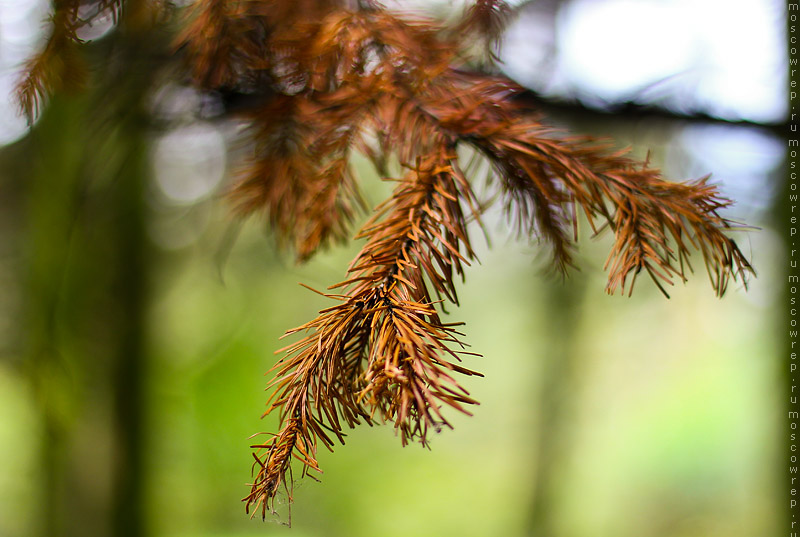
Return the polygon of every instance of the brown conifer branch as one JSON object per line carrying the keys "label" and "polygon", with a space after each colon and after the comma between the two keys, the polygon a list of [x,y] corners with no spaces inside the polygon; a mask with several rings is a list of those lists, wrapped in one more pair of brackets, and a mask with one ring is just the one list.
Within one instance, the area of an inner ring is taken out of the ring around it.
{"label": "brown conifer branch", "polygon": [[[342,422],[352,428],[363,419],[370,424],[376,413],[399,429],[403,444],[415,438],[426,444],[428,427],[450,426],[440,408],[441,403],[466,413],[465,405],[476,403],[455,380],[452,373],[477,374],[457,364],[463,346],[453,325],[442,323],[433,305],[428,287],[456,302],[453,274],[462,274],[462,264],[473,258],[461,205],[475,206],[469,184],[455,164],[455,157],[441,140],[439,151],[419,162],[399,183],[392,197],[358,235],[369,239],[349,270],[349,279],[336,286],[346,289],[345,295],[326,295],[342,303],[321,312],[317,319],[287,334],[303,331],[312,333],[286,349],[287,356],[279,362],[269,412],[280,408],[285,430],[289,423],[298,423],[307,448],[302,457],[310,468],[318,469],[315,457],[317,439],[330,449],[334,445],[329,432],[343,443]],[[276,440],[255,447],[271,449],[259,466],[259,472],[247,501],[248,506],[262,498],[274,499],[276,479],[264,477],[286,472],[286,457],[273,456]]]}
{"label": "brown conifer branch", "polygon": [[[254,122],[255,157],[241,173],[232,195],[242,213],[246,214],[264,209],[281,242],[292,242],[301,262],[332,240],[344,240],[356,212],[364,206],[348,163],[351,146],[367,148],[360,135],[365,126],[382,124],[381,119],[401,124],[399,136],[419,140],[415,146],[403,143],[397,145],[415,147],[430,139],[430,129],[417,132],[404,121],[420,116],[402,111],[405,101],[392,98],[397,85],[422,87],[426,79],[447,68],[451,56],[429,28],[415,26],[383,12],[333,10],[317,26],[305,21],[303,39],[297,42],[270,26],[271,15],[250,15],[250,25],[266,27],[273,48],[242,47],[244,58],[258,66],[251,71],[269,82],[276,94],[259,109],[249,113]],[[213,15],[195,17],[195,24],[201,28],[215,17],[223,21],[239,17],[213,10]],[[188,29],[180,43],[189,46],[201,31]],[[194,65],[215,64],[194,55]],[[415,158],[417,152],[408,151],[399,157]],[[206,71],[194,77],[198,81],[210,75]]]}
{"label": "brown conifer branch", "polygon": [[[662,281],[672,286],[674,278],[686,279],[686,268],[691,246],[700,250],[711,279],[712,286],[720,297],[725,292],[729,279],[740,279],[744,285],[752,269],[734,241],[722,232],[737,227],[718,213],[731,202],[720,197],[715,186],[707,184],[707,178],[687,183],[672,183],[663,180],[658,171],[639,164],[596,144],[579,140],[542,138],[533,130],[518,129],[526,133],[515,139],[499,137],[489,141],[491,153],[503,167],[514,161],[533,179],[558,180],[569,196],[549,197],[548,203],[567,213],[572,205],[580,207],[591,221],[599,216],[605,219],[616,236],[606,267],[610,270],[607,291],[624,290],[631,275],[628,293],[632,292],[635,275],[644,269],[666,296]],[[547,235],[556,242],[557,234],[551,231]]]}
{"label": "brown conifer branch", "polygon": [[[718,294],[724,292],[729,277],[743,278],[751,269],[735,244],[721,232],[733,226],[717,212],[727,204],[704,181],[679,185],[661,180],[659,172],[639,164],[597,142],[584,138],[566,137],[517,109],[510,98],[520,89],[506,80],[479,79],[441,65],[454,56],[446,49],[434,49],[432,74],[420,78],[414,71],[425,67],[409,50],[419,54],[416,30],[387,15],[332,12],[316,34],[319,38],[305,102],[330,103],[317,109],[348,136],[316,145],[322,155],[333,153],[351,142],[364,148],[363,139],[349,134],[371,125],[402,162],[418,162],[357,236],[368,241],[348,270],[349,279],[331,288],[344,288],[344,295],[325,295],[341,302],[305,325],[287,333],[308,332],[303,339],[288,348],[278,366],[269,411],[280,410],[284,426],[277,439],[258,447],[271,449],[265,458],[259,457],[259,474],[246,503],[275,499],[275,474],[285,475],[288,456],[274,445],[287,446],[290,423],[303,430],[305,466],[318,470],[315,454],[317,440],[330,449],[334,438],[343,443],[343,428],[380,418],[393,422],[404,443],[415,438],[426,444],[428,428],[450,425],[439,407],[446,404],[464,412],[465,405],[476,403],[460,387],[451,373],[475,374],[457,364],[460,342],[453,326],[441,323],[431,295],[457,303],[455,280],[473,255],[466,232],[466,220],[479,217],[480,209],[453,155],[456,142],[471,144],[491,162],[506,199],[506,210],[516,218],[520,232],[545,238],[552,245],[555,266],[564,272],[571,264],[579,209],[595,232],[602,230],[601,220],[616,233],[610,258],[608,291],[632,286],[636,273],[645,269],[661,289],[676,276],[684,280],[690,247],[700,248]],[[369,103],[356,113],[348,101]]]}
{"label": "brown conifer branch", "polygon": [[[198,0],[174,45],[187,62],[187,78],[197,87],[248,95],[256,105],[247,111],[253,152],[230,192],[240,214],[264,213],[280,244],[291,244],[301,262],[331,242],[344,240],[363,202],[349,164],[353,149],[364,152],[382,169],[391,156],[410,169],[356,237],[367,240],[335,294],[324,294],[338,303],[288,334],[305,333],[275,366],[267,412],[280,412],[281,432],[254,446],[256,475],[245,505],[266,516],[282,486],[292,500],[291,457],[300,459],[304,473],[320,470],[315,455],[319,442],[329,449],[344,439],[344,428],[380,420],[393,422],[404,444],[415,439],[427,444],[429,430],[449,425],[442,408],[449,406],[461,411],[476,403],[458,383],[454,374],[477,375],[457,363],[464,350],[455,325],[442,322],[435,305],[445,300],[458,304],[455,281],[474,257],[466,227],[485,207],[478,203],[456,157],[457,144],[468,144],[487,160],[494,172],[492,180],[520,234],[539,237],[551,245],[554,266],[564,273],[572,264],[579,214],[584,214],[595,235],[608,227],[615,237],[606,265],[609,272],[607,291],[632,290],[637,273],[645,270],[659,288],[687,278],[690,250],[699,250],[716,293],[722,296],[732,278],[744,282],[753,269],[727,233],[737,226],[720,214],[729,204],[705,178],[684,184],[665,181],[658,172],[595,140],[568,136],[544,125],[540,118],[516,106],[513,97],[523,91],[510,80],[466,73],[453,67],[479,35],[490,44],[499,37],[508,14],[505,1],[477,0],[452,31],[420,18],[400,17],[367,0],[350,8],[344,0]],[[77,48],[78,9],[85,0],[56,0],[52,35],[43,50],[30,61],[17,93],[22,107],[32,119],[50,93],[80,83],[86,77]],[[124,0],[95,0],[94,7],[119,13]],[[377,148],[367,140],[375,134]]]}
{"label": "brown conifer branch", "polygon": [[753,269],[735,243],[724,232],[741,227],[719,214],[732,202],[721,197],[707,177],[694,182],[676,183],[665,181],[659,171],[625,157],[625,151],[611,151],[607,145],[587,138],[566,136],[543,125],[538,118],[522,114],[508,97],[519,89],[505,80],[473,82],[471,78],[453,70],[450,74],[452,88],[466,87],[457,98],[445,98],[447,93],[432,96],[428,107],[445,128],[480,151],[492,162],[506,194],[507,210],[528,224],[529,234],[543,236],[553,247],[555,265],[564,271],[571,263],[570,250],[574,241],[570,231],[576,228],[577,208],[585,214],[593,230],[598,231],[594,221],[600,217],[613,231],[616,239],[606,266],[610,271],[607,291],[612,294],[618,289],[632,291],[635,275],[644,270],[667,297],[662,282],[672,285],[675,278],[685,281],[691,249],[700,249],[713,287],[719,296],[723,295],[731,278],[745,284]]}

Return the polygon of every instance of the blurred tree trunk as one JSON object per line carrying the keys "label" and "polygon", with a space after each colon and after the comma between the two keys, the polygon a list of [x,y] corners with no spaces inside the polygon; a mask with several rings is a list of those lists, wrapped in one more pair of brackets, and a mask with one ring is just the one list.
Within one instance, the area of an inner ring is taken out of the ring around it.
{"label": "blurred tree trunk", "polygon": [[541,354],[541,371],[539,377],[538,402],[538,437],[533,485],[533,498],[530,511],[528,535],[532,537],[556,537],[558,533],[556,507],[559,503],[558,494],[558,478],[562,475],[571,443],[569,423],[574,422],[573,404],[579,392],[577,364],[581,361],[577,355],[576,342],[582,327],[581,309],[585,294],[585,278],[573,271],[566,283],[555,282],[542,287],[546,296],[542,297],[543,307],[547,312],[544,333],[553,335],[545,339],[547,343]]}
{"label": "blurred tree trunk", "polygon": [[28,185],[25,296],[28,368],[43,425],[40,459],[42,502],[40,534],[48,537],[106,535],[135,537],[145,533],[143,508],[144,312],[146,299],[147,251],[144,233],[146,158],[146,128],[144,100],[158,64],[152,55],[159,39],[149,39],[147,46],[129,32],[121,31],[94,46],[89,55],[101,56],[106,68],[91,95],[55,96],[31,136]]}
{"label": "blurred tree trunk", "polygon": [[71,320],[75,320],[76,309],[69,299],[76,294],[67,292],[67,287],[78,283],[66,281],[73,225],[77,211],[81,169],[81,141],[85,138],[79,133],[81,104],[56,100],[31,136],[33,161],[29,177],[27,237],[26,245],[27,277],[25,297],[28,368],[42,421],[43,435],[40,447],[40,479],[44,509],[42,513],[40,535],[57,536],[65,534],[67,516],[87,516],[85,506],[66,505],[65,497],[80,502],[82,496],[76,490],[67,497],[67,472],[71,431],[74,427],[78,395],[75,388],[76,358],[72,356],[69,331],[64,324],[65,311],[72,311]]}

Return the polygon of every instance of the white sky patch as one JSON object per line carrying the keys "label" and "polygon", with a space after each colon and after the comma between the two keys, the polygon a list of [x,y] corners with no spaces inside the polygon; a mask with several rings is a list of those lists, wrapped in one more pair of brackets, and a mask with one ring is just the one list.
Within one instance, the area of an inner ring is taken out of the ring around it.
{"label": "white sky patch", "polygon": [[501,53],[503,62],[502,69],[512,75],[519,83],[528,84],[538,91],[547,92],[554,80],[543,80],[537,74],[549,71],[548,64],[554,60],[550,54],[552,44],[555,37],[555,29],[550,16],[541,12],[530,9],[522,11],[516,19],[508,27],[503,37]]}
{"label": "white sky patch", "polygon": [[49,6],[48,0],[0,0],[0,146],[15,142],[26,134],[29,128],[26,120],[22,117],[13,94],[14,89],[21,75],[21,64],[35,52],[43,38]]}
{"label": "white sky patch", "polygon": [[598,97],[611,100],[627,97],[643,87],[685,70],[691,61],[694,44],[692,35],[683,31],[685,17],[668,3],[637,0],[601,1],[581,0],[571,4],[562,12],[558,46],[564,74],[578,85],[595,93]]}
{"label": "white sky patch", "polygon": [[785,32],[781,9],[775,0],[577,0],[566,5],[559,18],[558,47],[561,76],[581,94],[594,95],[602,100],[617,101],[635,98],[649,86],[658,87],[661,101],[728,119],[745,119],[759,122],[780,121],[787,112],[785,88]]}
{"label": "white sky patch", "polygon": [[778,3],[772,0],[705,0],[701,2],[686,0],[675,1],[688,12],[695,9],[698,13],[693,29],[699,43],[697,55],[707,72],[697,87],[698,98],[712,115],[757,121],[773,121],[782,118],[787,112],[785,57],[784,44],[786,40],[784,23]]}
{"label": "white sky patch", "polygon": [[774,137],[753,128],[739,128],[733,129],[724,125],[706,125],[686,129],[682,134],[683,142],[689,147],[703,167],[713,167],[721,172],[730,173],[738,172],[755,174],[775,169],[781,164],[784,153],[784,143]]}
{"label": "white sky patch", "polygon": [[26,120],[19,112],[17,104],[13,98],[12,94],[17,78],[12,74],[0,74],[0,146],[12,143],[23,137],[27,132],[29,127]]}
{"label": "white sky patch", "polygon": [[673,155],[672,161],[684,163],[686,179],[695,179],[712,172],[711,183],[721,185],[721,196],[736,201],[734,205],[724,210],[723,215],[738,221],[752,221],[762,219],[756,215],[772,206],[778,183],[767,179],[769,174],[778,172],[785,153],[785,144],[777,137],[758,128],[726,125],[700,124],[686,127],[674,141],[670,151]]}

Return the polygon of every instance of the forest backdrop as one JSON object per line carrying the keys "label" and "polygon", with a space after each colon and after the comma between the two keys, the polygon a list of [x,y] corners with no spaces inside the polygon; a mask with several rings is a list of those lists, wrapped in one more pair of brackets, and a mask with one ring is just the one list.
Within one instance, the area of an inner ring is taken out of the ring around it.
{"label": "forest backdrop", "polygon": [[[736,55],[751,89],[726,99],[711,75],[729,72],[689,45],[650,45],[672,60],[672,78],[651,72],[628,82],[638,93],[569,82],[570,65],[571,43],[587,34],[577,13],[598,8],[576,1],[524,5],[508,32],[503,56],[512,75],[548,100],[558,96],[583,99],[547,109],[553,122],[576,132],[608,136],[650,158],[671,179],[695,178],[708,172],[737,203],[732,215],[762,229],[739,239],[759,273],[748,292],[736,288],[719,302],[700,273],[666,300],[643,280],[632,299],[605,296],[603,264],[609,241],[581,243],[580,267],[565,283],[543,276],[547,258],[537,248],[511,239],[504,216],[490,211],[485,221],[495,237],[490,248],[476,240],[480,264],[470,268],[457,311],[473,349],[485,356],[470,364],[487,378],[465,384],[482,403],[472,418],[453,417],[455,428],[433,438],[431,452],[412,445],[402,450],[389,427],[358,429],[334,455],[322,453],[323,483],[306,482],[296,490],[292,532],[296,535],[483,535],[756,536],[772,534],[782,516],[778,503],[779,347],[774,331],[784,244],[772,217],[779,209],[783,154],[774,126],[784,121],[785,108],[754,88],[774,86],[780,75],[752,59],[769,49],[770,21],[781,23],[781,4],[765,2],[733,16],[713,1],[663,20],[725,28],[746,44],[740,51],[722,33],[707,39],[728,44],[721,55]],[[359,245],[330,250],[302,267],[275,251],[261,224],[233,225],[229,208],[217,195],[237,154],[233,141],[241,124],[214,111],[215,102],[156,71],[172,37],[165,31],[140,40],[112,31],[84,47],[91,62],[107,65],[89,94],[57,95],[29,133],[16,118],[3,121],[6,146],[0,158],[0,281],[4,282],[0,311],[0,454],[10,472],[0,474],[0,535],[261,535],[288,531],[279,526],[248,520],[238,502],[246,493],[249,434],[277,428],[274,418],[259,422],[267,371],[284,329],[304,323],[328,303],[296,285],[298,280],[321,289],[339,280]],[[19,74],[19,61],[36,48],[39,27],[48,4],[0,2],[0,50],[6,83]],[[611,0],[594,18],[644,9]],[[365,194],[371,207],[387,195],[387,187],[375,181]],[[636,102],[663,104],[656,112],[639,111]],[[641,26],[632,25],[630,39],[645,39]],[[681,68],[676,56],[699,64]],[[366,161],[357,163],[360,173],[370,173]]]}

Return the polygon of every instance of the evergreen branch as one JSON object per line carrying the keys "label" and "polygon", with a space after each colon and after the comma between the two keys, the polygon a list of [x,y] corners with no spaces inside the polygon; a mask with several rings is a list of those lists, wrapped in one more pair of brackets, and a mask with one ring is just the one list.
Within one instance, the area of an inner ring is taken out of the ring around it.
{"label": "evergreen branch", "polygon": [[[339,305],[321,311],[318,318],[292,331],[311,333],[286,349],[286,357],[278,363],[269,412],[280,409],[285,432],[292,422],[300,428],[306,449],[302,457],[307,467],[317,470],[316,439],[330,449],[333,445],[331,434],[343,443],[342,422],[352,428],[363,419],[370,424],[376,411],[399,430],[404,444],[416,438],[425,445],[429,427],[451,426],[439,408],[443,404],[467,413],[465,406],[477,403],[453,378],[453,373],[478,374],[457,364],[463,346],[453,325],[442,323],[433,305],[427,285],[456,303],[452,272],[462,274],[462,264],[473,258],[461,210],[461,201],[474,199],[467,181],[454,165],[455,158],[442,143],[438,152],[419,162],[400,182],[392,197],[358,235],[368,240],[349,270],[349,279],[333,287],[347,289],[344,295],[325,295],[340,301]],[[286,457],[274,456],[276,441],[255,447],[271,449],[259,466],[259,474],[247,499],[248,506],[263,499],[262,506],[273,499],[279,479],[267,477],[286,473]]]}
{"label": "evergreen branch", "polygon": [[[676,185],[662,180],[658,171],[639,164],[593,140],[564,136],[518,108],[512,97],[521,90],[508,80],[472,76],[443,65],[455,56],[452,43],[442,42],[421,62],[419,47],[432,35],[389,15],[332,11],[315,32],[314,61],[301,54],[294,58],[290,77],[306,81],[293,87],[295,102],[316,105],[315,113],[298,116],[311,131],[324,133],[313,143],[295,143],[306,152],[305,162],[344,162],[348,145],[361,146],[378,163],[386,161],[354,133],[368,125],[380,134],[381,148],[390,149],[404,163],[417,163],[356,237],[368,240],[348,270],[348,279],[330,289],[344,289],[341,295],[325,294],[341,303],[320,312],[316,319],[286,334],[306,333],[276,366],[269,412],[279,410],[284,425],[277,439],[257,447],[270,450],[259,462],[259,473],[246,503],[271,502],[288,469],[285,451],[295,426],[302,430],[305,469],[319,470],[315,457],[317,440],[331,450],[335,441],[344,442],[343,428],[380,418],[393,422],[404,443],[416,439],[426,444],[428,429],[450,426],[440,407],[449,406],[462,411],[475,402],[456,382],[453,373],[477,374],[457,364],[463,347],[453,326],[442,322],[433,304],[444,299],[457,304],[455,280],[474,256],[468,242],[464,205],[470,208],[469,218],[478,219],[481,210],[453,152],[458,142],[471,145],[489,160],[505,195],[506,210],[523,234],[543,237],[552,247],[555,267],[564,273],[571,264],[579,209],[597,234],[601,220],[616,233],[610,257],[608,291],[632,289],[636,274],[645,269],[661,290],[675,278],[685,279],[690,247],[701,250],[715,290],[722,295],[730,278],[744,278],[753,271],[732,240],[722,233],[734,226],[717,212],[728,204],[704,181]],[[266,201],[275,228],[287,231],[320,221],[320,216],[301,212],[306,195],[270,195]],[[297,166],[278,169],[279,188],[311,188],[321,180],[296,172]],[[335,188],[336,178],[322,179]],[[276,124],[288,126],[297,118]]]}
{"label": "evergreen branch", "polygon": [[666,296],[662,282],[671,285],[675,277],[685,281],[687,264],[692,248],[700,250],[714,289],[719,296],[723,295],[731,278],[745,284],[753,269],[734,241],[723,232],[739,228],[736,223],[721,216],[720,211],[731,204],[705,178],[692,182],[674,183],[663,180],[660,172],[625,157],[625,151],[610,151],[607,145],[587,138],[565,136],[543,125],[538,118],[521,113],[509,98],[519,89],[508,81],[498,80],[492,83],[480,78],[474,85],[471,78],[453,70],[451,87],[467,86],[457,99],[434,95],[429,106],[445,127],[483,153],[494,165],[507,196],[507,210],[518,210],[520,220],[528,222],[529,233],[542,235],[553,245],[555,265],[564,270],[570,265],[570,227],[576,227],[577,208],[583,211],[595,231],[595,219],[603,218],[616,235],[607,266],[610,271],[607,291],[612,294],[618,289],[632,291],[631,277],[644,269]]}
{"label": "evergreen branch", "polygon": [[[468,145],[489,162],[495,186],[520,234],[544,239],[553,251],[553,266],[564,274],[572,264],[580,212],[596,234],[608,227],[615,237],[607,262],[607,292],[632,291],[636,276],[644,270],[661,290],[688,275],[690,252],[699,250],[716,293],[722,296],[731,280],[745,280],[754,271],[728,233],[738,226],[720,214],[730,204],[706,178],[686,183],[669,183],[655,170],[598,141],[570,136],[545,126],[541,118],[518,106],[525,92],[510,80],[468,73],[455,67],[478,37],[491,57],[509,13],[505,1],[478,0],[450,31],[426,19],[396,16],[374,1],[319,0],[199,0],[189,11],[173,47],[185,62],[187,81],[199,88],[249,97],[255,105],[245,110],[253,151],[229,193],[241,215],[263,212],[280,245],[291,245],[301,262],[332,242],[343,241],[364,204],[349,163],[353,150],[367,154],[381,171],[392,157],[410,170],[356,236],[367,241],[337,288],[341,294],[323,293],[338,303],[288,334],[304,333],[275,366],[267,412],[280,413],[281,432],[254,446],[255,476],[245,507],[266,516],[281,488],[292,495],[292,456],[302,461],[303,473],[320,470],[315,456],[319,442],[329,449],[344,439],[344,428],[380,420],[393,422],[404,444],[415,439],[426,445],[429,430],[449,426],[444,407],[464,412],[475,402],[459,384],[455,374],[478,375],[458,363],[465,352],[455,325],[443,322],[435,305],[446,300],[458,305],[455,281],[474,258],[466,227],[486,207],[477,201],[455,155],[458,144]],[[110,9],[113,16],[138,10],[152,0],[55,0],[52,32],[44,48],[30,60],[16,92],[22,109],[33,120],[51,93],[81,86],[87,77],[76,31],[87,19],[79,9],[94,8],[88,19]]]}

